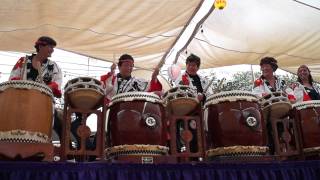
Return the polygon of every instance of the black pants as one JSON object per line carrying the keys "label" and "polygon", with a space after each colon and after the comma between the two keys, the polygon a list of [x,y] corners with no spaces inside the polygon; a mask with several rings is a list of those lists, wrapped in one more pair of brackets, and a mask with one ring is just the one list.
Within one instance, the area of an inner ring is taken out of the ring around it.
{"label": "black pants", "polygon": [[[71,132],[75,138],[77,143],[77,147],[80,148],[81,144],[81,139],[77,133],[77,130],[78,128],[81,124],[82,117],[80,113],[76,113],[76,118],[71,124]],[[96,145],[96,135],[92,141],[91,142],[90,138],[87,138],[85,144],[86,142],[86,149],[94,150]]]}
{"label": "black pants", "polygon": [[[71,124],[71,128],[70,130],[72,134],[75,138],[76,139],[77,147],[80,148],[81,139],[80,138],[77,133],[77,130],[78,128],[81,124],[82,117],[80,113],[76,113],[76,118]],[[59,117],[57,110],[55,110],[54,117],[54,124],[53,129],[57,134],[59,138],[60,142],[62,138],[62,121],[63,121],[62,117]],[[89,138],[86,141],[86,149],[94,149],[96,144],[96,138],[95,136],[92,142]]]}

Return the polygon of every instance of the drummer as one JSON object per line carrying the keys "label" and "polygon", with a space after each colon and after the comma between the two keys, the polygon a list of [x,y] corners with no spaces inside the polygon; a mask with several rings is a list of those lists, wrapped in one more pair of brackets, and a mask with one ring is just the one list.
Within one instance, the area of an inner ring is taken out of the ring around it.
{"label": "drummer", "polygon": [[266,95],[270,94],[274,92],[283,91],[287,94],[288,98],[291,102],[295,102],[295,96],[294,98],[293,92],[290,88],[286,88],[286,84],[284,80],[282,80],[273,74],[278,69],[277,60],[272,57],[265,57],[261,59],[260,64],[261,69],[262,73],[261,77],[259,79],[255,80],[254,84],[253,93],[259,97],[262,97]]}
{"label": "drummer", "polygon": [[[175,84],[178,85],[183,85],[188,86],[197,90],[197,97],[198,99],[203,105],[206,99],[206,93],[207,95],[206,89],[208,85],[208,83],[206,79],[202,77],[197,73],[200,67],[201,61],[201,59],[197,56],[193,54],[192,54],[186,58],[186,71],[176,80]],[[178,121],[177,123],[178,129],[179,127],[179,132],[177,132],[177,147],[181,153],[184,151],[185,145],[183,141],[182,140],[181,134],[184,130],[182,121]],[[192,152],[196,152],[198,151],[197,146],[198,143],[196,138],[193,138],[190,142],[190,151]],[[193,137],[197,137],[197,134],[196,123],[193,119],[189,124],[190,129],[193,136]]]}
{"label": "drummer", "polygon": [[[41,77],[44,83],[51,89],[55,97],[60,98],[61,96],[61,92],[62,74],[61,70],[57,64],[57,63],[49,59],[54,51],[54,47],[58,44],[56,42],[53,38],[46,36],[42,36],[35,42],[34,46],[37,52],[29,56],[21,57],[14,66],[12,70],[10,75],[9,80],[23,80],[38,81],[39,77]],[[54,129],[60,137],[62,131],[61,122],[55,116],[54,121]],[[43,73],[39,76],[39,72]]]}
{"label": "drummer", "polygon": [[[259,79],[255,80],[254,86],[253,93],[259,97],[263,97],[267,95],[275,92],[284,91],[285,87],[286,87],[285,82],[286,81],[282,80],[273,74],[278,69],[277,60],[272,57],[265,57],[261,59],[260,64],[261,69],[262,73],[261,77]],[[274,145],[272,133],[272,127],[271,123],[268,119],[267,122],[267,131],[269,142],[269,148],[271,153],[274,153],[275,148]],[[290,91],[291,88],[286,88],[286,92],[290,101],[292,102],[296,101],[292,90]],[[283,131],[283,128],[278,131]]]}
{"label": "drummer", "polygon": [[197,56],[193,54],[192,54],[186,58],[186,70],[175,82],[176,85],[185,85],[196,89],[198,94],[197,95],[198,99],[200,102],[204,102],[206,98],[207,91],[205,91],[208,85],[208,81],[197,73],[200,67],[201,61],[201,59]]}
{"label": "drummer", "polygon": [[302,65],[298,68],[297,73],[298,76],[297,83],[293,83],[292,88],[293,88],[295,97],[297,102],[307,101],[314,100],[320,100],[320,98],[319,89],[315,87],[313,81],[314,83],[313,78],[310,72],[311,72],[309,68],[305,65]]}
{"label": "drummer", "polygon": [[134,60],[132,56],[128,54],[124,54],[120,56],[118,63],[119,73],[115,74],[116,64],[112,64],[111,69],[111,71],[105,75],[101,76],[100,80],[101,80],[106,92],[106,103],[108,103],[114,95],[121,93],[130,92],[139,92],[144,91],[149,92],[162,91],[162,86],[160,82],[157,78],[157,76],[159,73],[159,68],[155,68],[151,78],[151,79],[150,83],[143,79],[139,79],[132,76],[132,72],[134,65]]}

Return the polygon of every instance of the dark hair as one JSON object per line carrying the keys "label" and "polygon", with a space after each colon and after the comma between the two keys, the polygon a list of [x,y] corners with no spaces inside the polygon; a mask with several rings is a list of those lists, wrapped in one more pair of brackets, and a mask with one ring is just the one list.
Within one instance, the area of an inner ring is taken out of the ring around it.
{"label": "dark hair", "polygon": [[186,62],[186,64],[193,62],[196,63],[197,67],[201,67],[200,66],[201,61],[199,57],[193,54],[191,54],[191,55],[187,57]]}
{"label": "dark hair", "polygon": [[299,76],[298,72],[300,68],[304,67],[308,70],[309,74],[309,78],[308,76],[309,82],[312,86],[313,85],[313,81],[314,81],[312,76],[311,73],[310,69],[305,65],[302,65],[298,68],[297,73],[298,76],[297,81],[300,82],[302,85],[303,83],[300,77]]}
{"label": "dark hair", "polygon": [[40,44],[42,46],[51,45],[55,47],[57,45],[56,41],[52,38],[47,36],[41,36],[35,43],[34,47],[35,47],[37,52],[39,52],[39,48]]}
{"label": "dark hair", "polygon": [[270,64],[274,72],[275,71],[276,71],[278,67],[277,62],[277,60],[275,58],[271,57],[265,57],[263,58],[262,58],[260,62],[260,66],[262,66],[264,64]]}
{"label": "dark hair", "polygon": [[130,60],[134,61],[133,57],[131,55],[127,54],[122,54],[124,55],[121,55],[119,59],[118,66],[121,66],[124,61],[129,59]]}

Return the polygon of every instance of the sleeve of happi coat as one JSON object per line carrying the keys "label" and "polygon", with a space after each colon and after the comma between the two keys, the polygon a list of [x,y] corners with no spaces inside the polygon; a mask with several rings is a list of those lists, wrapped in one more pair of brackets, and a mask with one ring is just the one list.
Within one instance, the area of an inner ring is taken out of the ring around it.
{"label": "sleeve of happi coat", "polygon": [[14,66],[10,74],[9,80],[21,80],[23,75],[22,76],[23,70],[24,67],[23,66],[25,59],[25,57],[21,57]]}
{"label": "sleeve of happi coat", "polygon": [[53,62],[54,66],[54,70],[52,80],[48,85],[52,90],[55,97],[59,97],[60,98],[62,94],[61,90],[62,82],[62,72],[59,66],[58,66],[56,62]]}

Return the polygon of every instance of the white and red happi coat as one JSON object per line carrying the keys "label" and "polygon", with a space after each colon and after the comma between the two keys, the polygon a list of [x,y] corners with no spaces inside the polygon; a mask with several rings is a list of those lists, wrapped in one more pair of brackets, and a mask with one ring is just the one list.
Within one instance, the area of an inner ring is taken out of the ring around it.
{"label": "white and red happi coat", "polygon": [[[42,77],[44,81],[47,85],[51,87],[52,90],[55,97],[61,97],[61,93],[62,75],[61,69],[59,67],[55,62],[48,59],[41,65],[42,71]],[[21,57],[14,66],[12,70],[10,75],[9,80],[27,80],[34,81],[28,74],[30,73],[32,66],[32,57],[36,54],[32,54],[34,55],[23,57]]]}
{"label": "white and red happi coat", "polygon": [[274,88],[273,90],[268,81],[261,77],[254,82],[253,94],[254,94],[259,97],[262,97],[268,94],[270,94],[274,92],[283,91],[286,93],[289,100],[295,100],[295,99],[292,88],[286,87],[285,81],[280,79],[277,77],[276,76],[275,89]]}
{"label": "white and red happi coat", "polygon": [[105,90],[106,96],[106,103],[110,101],[113,96],[120,93],[131,92],[147,92],[162,91],[162,86],[159,80],[152,80],[149,82],[143,79],[138,79],[134,77],[130,77],[129,79],[119,79],[121,78],[118,73],[118,75],[112,74],[110,71],[109,73],[100,77],[100,79],[102,83]]}
{"label": "white and red happi coat", "polygon": [[[193,80],[185,71],[175,82],[175,84],[176,86],[181,85],[185,85],[190,87],[194,89],[196,89],[198,88],[194,85]],[[206,89],[208,90],[205,92],[204,91],[204,95],[208,97],[211,93],[212,95],[212,90],[206,86],[210,85],[209,84],[207,80],[203,77],[199,75],[198,76],[200,79],[201,84],[203,91]]]}
{"label": "white and red happi coat", "polygon": [[[312,99],[309,94],[305,88],[305,86],[298,82],[296,84],[295,82],[293,89],[294,87],[294,93],[296,100],[297,103],[305,101],[311,101]],[[320,91],[319,90],[317,87],[313,86],[313,89],[319,94]]]}

